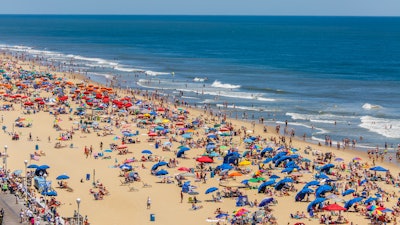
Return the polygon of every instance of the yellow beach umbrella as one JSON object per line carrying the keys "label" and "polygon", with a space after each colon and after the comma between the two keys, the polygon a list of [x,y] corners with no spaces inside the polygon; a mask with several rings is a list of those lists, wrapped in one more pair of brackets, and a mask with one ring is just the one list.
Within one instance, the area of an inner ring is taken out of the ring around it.
{"label": "yellow beach umbrella", "polygon": [[246,160],[244,161],[242,161],[237,165],[242,166],[246,166],[251,165],[251,162]]}

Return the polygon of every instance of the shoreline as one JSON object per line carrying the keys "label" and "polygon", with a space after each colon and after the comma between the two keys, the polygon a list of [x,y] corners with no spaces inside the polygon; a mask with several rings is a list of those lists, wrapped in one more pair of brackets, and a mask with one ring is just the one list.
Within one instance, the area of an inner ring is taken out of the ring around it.
{"label": "shoreline", "polygon": [[[89,220],[93,220],[96,225],[104,221],[110,221],[103,215],[95,216],[96,208],[106,213],[109,207],[119,205],[129,193],[134,195],[134,200],[127,200],[127,205],[132,208],[128,210],[118,208],[124,215],[134,209],[138,211],[135,215],[143,225],[150,219],[142,214],[149,211],[143,209],[147,197],[151,195],[154,202],[156,217],[160,216],[168,224],[173,224],[173,220],[167,216],[177,210],[186,210],[191,207],[176,203],[179,195],[179,189],[175,185],[157,184],[159,180],[150,174],[138,164],[134,164],[136,169],[144,179],[146,183],[152,183],[153,189],[140,188],[138,194],[126,192],[127,188],[119,185],[119,178],[116,178],[117,172],[109,169],[111,161],[95,159],[91,157],[85,160],[81,151],[74,148],[82,149],[85,144],[94,146],[95,152],[99,151],[98,143],[103,141],[106,145],[118,141],[102,138],[92,134],[80,133],[66,143],[72,143],[78,146],[66,151],[52,148],[55,141],[55,136],[46,144],[46,136],[55,132],[48,122],[52,119],[42,112],[32,115],[22,115],[22,104],[20,110],[12,111],[2,111],[1,113],[6,116],[7,124],[13,121],[16,116],[23,116],[35,118],[33,123],[39,122],[47,132],[40,133],[34,125],[31,129],[36,130],[33,136],[37,136],[43,141],[26,141],[28,131],[15,128],[21,135],[21,142],[10,142],[7,136],[1,136],[1,140],[9,145],[10,149],[15,148],[21,149],[21,152],[14,152],[10,157],[10,164],[15,168],[21,168],[21,159],[27,156],[34,150],[34,144],[40,144],[40,149],[44,149],[46,156],[41,158],[42,162],[56,165],[52,174],[58,174],[67,173],[76,179],[67,182],[75,189],[73,193],[61,192],[60,200],[66,204],[62,206],[61,213],[72,214],[74,198],[78,196],[82,199],[82,204],[87,201],[91,206],[81,206],[89,216]],[[280,146],[281,136],[273,132],[275,127],[267,127],[268,133],[263,132],[264,125],[254,122],[254,128],[251,122],[226,117],[226,124],[232,123],[233,130],[242,131],[252,130],[247,135],[259,135],[267,140],[266,143],[272,144],[276,138],[275,147]],[[358,156],[370,163],[367,153],[357,150],[347,149],[338,150],[334,147],[320,146],[302,140],[298,138],[292,138],[292,146],[297,147],[302,155],[307,146],[311,146],[313,150],[317,150],[323,153],[332,151],[335,155],[342,156],[348,160]],[[199,118],[211,124],[221,121],[221,117],[210,116],[210,112],[205,112],[191,106],[179,105],[155,98],[155,93],[147,92],[149,102],[154,102],[155,106],[174,108],[180,107],[191,112],[188,117]],[[93,175],[92,171],[96,171],[96,175],[107,187],[111,194],[100,201],[93,201],[87,192],[91,187],[90,182],[80,182],[87,173]],[[135,157],[139,158],[141,149],[150,148],[164,158],[173,158],[172,152],[161,152],[155,148],[154,144],[146,142],[148,128],[135,128],[139,133],[140,144],[134,144],[132,148],[129,144],[129,149]],[[119,89],[113,89],[121,97],[128,95],[133,95],[135,100],[140,99],[145,102],[146,97],[142,95],[147,91]],[[180,159],[181,166],[193,167],[193,162],[188,161],[202,154],[201,148],[189,152],[188,159]],[[212,215],[216,204],[204,202],[205,207],[196,217],[205,219]],[[83,75],[79,74],[64,74],[76,83],[80,81],[88,80],[86,83],[104,87],[106,85],[93,82]],[[242,134],[232,137],[232,145],[244,152],[245,145],[242,141]],[[70,114],[65,115],[59,115],[61,127],[74,126],[69,119]],[[168,210],[168,204],[162,204],[157,206],[156,202],[164,197],[173,203]],[[182,224],[188,218],[196,216],[189,210],[177,224]],[[227,199],[220,205],[230,209],[235,202],[231,199]],[[379,165],[387,166],[393,171],[399,170],[393,163],[379,162]],[[263,198],[249,189],[248,194],[251,200]],[[79,168],[71,168],[70,162],[78,163],[86,171],[82,173]],[[111,155],[119,162],[123,161],[126,155]],[[290,204],[294,199],[284,197],[279,200]],[[278,219],[279,223],[286,223],[289,218],[283,219],[284,215],[280,215]],[[209,178],[208,183],[218,186],[217,180]],[[174,193],[174,197],[161,194],[157,192]],[[199,192],[207,188],[199,184]],[[153,164],[147,161],[144,166],[147,168]],[[110,206],[103,205],[101,201],[107,201]],[[135,201],[140,201],[140,206],[134,205]],[[204,136],[203,130],[199,129],[199,133]],[[25,66],[29,66],[29,62],[24,62]],[[204,200],[208,196],[201,195]],[[300,209],[304,205],[294,207]],[[250,167],[256,170],[256,165]],[[123,190],[126,194],[119,194]],[[25,149],[28,144],[30,149]],[[63,76],[63,73],[55,73]],[[173,145],[179,145],[178,141]],[[286,208],[283,213],[288,212]],[[289,141],[287,136],[285,141]]]}

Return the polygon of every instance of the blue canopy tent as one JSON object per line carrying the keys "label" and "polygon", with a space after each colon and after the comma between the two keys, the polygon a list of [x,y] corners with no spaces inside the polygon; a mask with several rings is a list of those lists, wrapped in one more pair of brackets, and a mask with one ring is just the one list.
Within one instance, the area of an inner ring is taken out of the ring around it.
{"label": "blue canopy tent", "polygon": [[353,193],[356,191],[353,189],[349,189],[345,191],[342,193],[342,196],[345,196]]}
{"label": "blue canopy tent", "polygon": [[364,204],[369,204],[369,203],[377,200],[378,198],[369,197],[369,198],[364,201]]}
{"label": "blue canopy tent", "polygon": [[164,161],[160,161],[162,162],[159,162],[153,165],[151,169],[152,170],[157,170],[157,168],[161,166],[168,165],[168,163]]}
{"label": "blue canopy tent", "polygon": [[264,148],[261,152],[260,154],[262,158],[267,152],[272,152],[273,150],[273,148],[271,147],[266,147],[268,148]]}
{"label": "blue canopy tent", "polygon": [[305,184],[303,188],[308,188],[310,186],[319,186],[320,185],[319,181],[315,180],[311,181]]}
{"label": "blue canopy tent", "polygon": [[310,212],[312,209],[314,207],[318,204],[320,204],[326,200],[326,198],[316,198],[314,201],[310,202],[307,208],[307,212]]}
{"label": "blue canopy tent", "polygon": [[258,189],[258,193],[264,193],[265,190],[267,186],[271,186],[271,185],[275,184],[275,180],[269,180],[265,182],[260,185]]}
{"label": "blue canopy tent", "polygon": [[237,165],[238,163],[238,159],[240,158],[240,154],[237,152],[231,152],[227,154],[224,158],[223,163],[226,164],[232,164]]}
{"label": "blue canopy tent", "polygon": [[163,169],[161,170],[156,172],[155,175],[157,176],[161,176],[169,174],[168,171],[167,171]]}
{"label": "blue canopy tent", "polygon": [[182,155],[187,151],[191,149],[185,147],[181,148],[177,153],[177,157],[179,158],[183,156]]}
{"label": "blue canopy tent", "polygon": [[309,188],[304,188],[298,192],[295,197],[295,201],[302,201],[305,197],[307,195],[314,192],[315,191]]}
{"label": "blue canopy tent", "polygon": [[320,172],[322,173],[323,172],[328,173],[330,169],[334,167],[334,165],[332,164],[327,164],[325,165],[320,168]]}
{"label": "blue canopy tent", "polygon": [[315,194],[316,192],[316,196],[317,198],[321,197],[321,195],[326,193],[327,192],[331,191],[334,189],[329,185],[323,185],[317,188]]}
{"label": "blue canopy tent", "polygon": [[272,160],[274,163],[280,158],[288,154],[287,152],[280,152],[276,154],[272,159]]}
{"label": "blue canopy tent", "polygon": [[291,178],[285,178],[279,181],[279,182],[275,184],[275,189],[277,190],[281,190],[286,183],[290,182],[294,182],[295,181]]}
{"label": "blue canopy tent", "polygon": [[353,204],[357,202],[361,202],[363,198],[361,197],[357,197],[355,198],[354,198],[346,202],[344,206],[346,209],[349,209]]}

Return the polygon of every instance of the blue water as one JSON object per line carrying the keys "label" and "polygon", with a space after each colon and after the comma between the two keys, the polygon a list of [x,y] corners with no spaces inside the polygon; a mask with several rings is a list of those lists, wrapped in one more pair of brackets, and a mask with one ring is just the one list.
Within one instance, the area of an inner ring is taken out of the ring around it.
{"label": "blue water", "polygon": [[157,89],[169,94],[183,92],[183,99],[200,107],[207,103],[216,108],[228,104],[227,109],[220,109],[233,117],[252,119],[264,117],[268,125],[282,124],[286,119],[300,137],[304,133],[314,141],[323,141],[326,134],[336,141],[344,138],[357,139],[359,146],[383,146],[386,141],[389,146],[400,144],[400,24],[400,18],[388,17],[311,17],[179,16],[12,16],[2,15],[0,19],[0,47],[4,50],[30,56],[38,56],[66,70],[72,69],[86,74],[96,81],[107,83],[113,76],[117,78],[121,87]]}

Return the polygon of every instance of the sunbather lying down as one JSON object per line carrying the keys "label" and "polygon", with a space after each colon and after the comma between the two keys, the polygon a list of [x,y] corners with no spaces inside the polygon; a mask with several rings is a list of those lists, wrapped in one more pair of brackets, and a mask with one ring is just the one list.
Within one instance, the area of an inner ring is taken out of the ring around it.
{"label": "sunbather lying down", "polygon": [[194,203],[192,203],[192,210],[197,210],[203,208],[202,204],[201,206],[200,204],[199,206]]}

